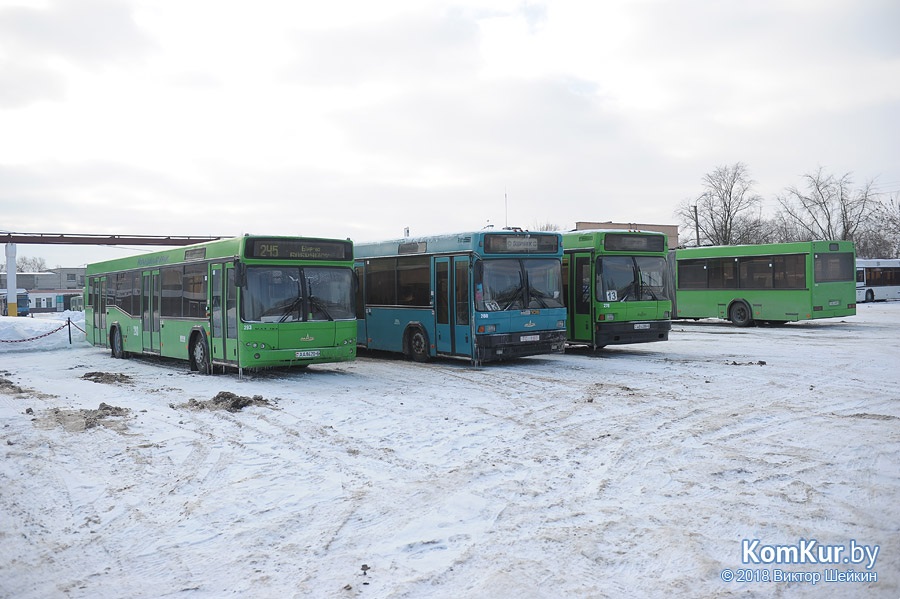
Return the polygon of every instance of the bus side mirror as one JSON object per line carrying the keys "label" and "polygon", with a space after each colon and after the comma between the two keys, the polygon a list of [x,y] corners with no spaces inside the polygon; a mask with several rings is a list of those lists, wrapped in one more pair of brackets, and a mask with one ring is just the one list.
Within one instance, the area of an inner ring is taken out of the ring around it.
{"label": "bus side mirror", "polygon": [[246,284],[246,268],[244,264],[238,260],[235,260],[234,264],[235,272],[235,285],[240,288],[244,287]]}

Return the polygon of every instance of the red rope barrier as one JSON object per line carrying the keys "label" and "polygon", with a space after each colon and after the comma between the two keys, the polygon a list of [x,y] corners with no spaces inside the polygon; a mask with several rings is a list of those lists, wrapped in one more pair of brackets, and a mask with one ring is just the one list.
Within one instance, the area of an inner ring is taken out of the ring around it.
{"label": "red rope barrier", "polygon": [[0,343],[19,343],[37,340],[48,336],[61,330],[65,328],[69,323],[67,322],[56,329],[36,337],[24,339],[14,340],[6,340],[0,339]]}

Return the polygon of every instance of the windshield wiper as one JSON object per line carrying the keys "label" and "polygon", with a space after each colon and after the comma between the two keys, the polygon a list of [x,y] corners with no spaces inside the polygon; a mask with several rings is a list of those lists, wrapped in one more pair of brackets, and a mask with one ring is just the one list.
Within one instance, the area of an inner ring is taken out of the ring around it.
{"label": "windshield wiper", "polygon": [[278,322],[281,323],[285,322],[292,313],[299,307],[303,300],[303,296],[297,296],[286,308],[283,315]]}
{"label": "windshield wiper", "polygon": [[498,303],[501,301],[506,303],[501,310],[504,311],[508,310],[517,299],[521,296],[524,304],[524,296],[525,290],[524,285],[521,285],[510,292],[498,295],[497,299]]}
{"label": "windshield wiper", "polygon": [[529,289],[529,297],[535,300],[544,308],[548,308],[548,304],[544,300],[543,298],[551,298],[551,296],[542,292],[538,290],[531,286]]}
{"label": "windshield wiper", "polygon": [[309,298],[310,302],[313,306],[324,314],[329,321],[333,321],[334,319],[331,315],[327,309],[325,302],[319,298],[311,295]]}

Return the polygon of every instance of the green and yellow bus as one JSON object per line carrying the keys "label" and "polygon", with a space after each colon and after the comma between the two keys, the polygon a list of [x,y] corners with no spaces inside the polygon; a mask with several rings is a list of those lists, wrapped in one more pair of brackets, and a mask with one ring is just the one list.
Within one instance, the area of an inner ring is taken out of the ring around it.
{"label": "green and yellow bus", "polygon": [[595,349],[608,345],[642,343],[667,340],[671,325],[672,304],[667,291],[667,238],[665,234],[645,231],[599,230],[581,230],[563,234],[564,255],[563,264],[564,296],[568,310],[567,329],[567,343],[574,345],[588,345]]}
{"label": "green and yellow bus", "polygon": [[675,252],[676,291],[675,296],[675,315],[679,318],[718,318],[730,320],[735,326],[744,327],[759,322],[776,323],[856,315],[855,247],[850,241],[814,241],[775,244],[707,247],[680,249]]}
{"label": "green and yellow bus", "polygon": [[351,360],[356,357],[355,291],[352,242],[343,240],[273,236],[247,236],[209,242],[88,265],[86,270],[85,317],[87,340],[95,346],[109,347],[114,358],[141,354],[188,360],[191,370],[204,374],[212,374],[214,367],[248,369],[278,366],[307,366],[311,364]]}

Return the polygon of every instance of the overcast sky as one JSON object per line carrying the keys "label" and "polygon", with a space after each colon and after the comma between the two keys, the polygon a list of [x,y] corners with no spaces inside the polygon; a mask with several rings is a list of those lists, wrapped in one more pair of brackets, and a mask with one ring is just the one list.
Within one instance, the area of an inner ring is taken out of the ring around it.
{"label": "overcast sky", "polygon": [[[700,193],[702,177],[717,166],[744,162],[774,212],[775,196],[820,166],[834,174],[852,173],[857,184],[876,178],[880,191],[900,192],[900,3],[895,0],[573,0],[569,1],[291,0],[0,0],[0,230],[18,232],[179,235],[297,234],[371,240],[438,233],[505,225],[532,228],[551,222],[566,230],[581,220],[676,224],[675,207]],[[18,245],[18,255],[46,257],[49,266],[73,266],[134,251]]]}

